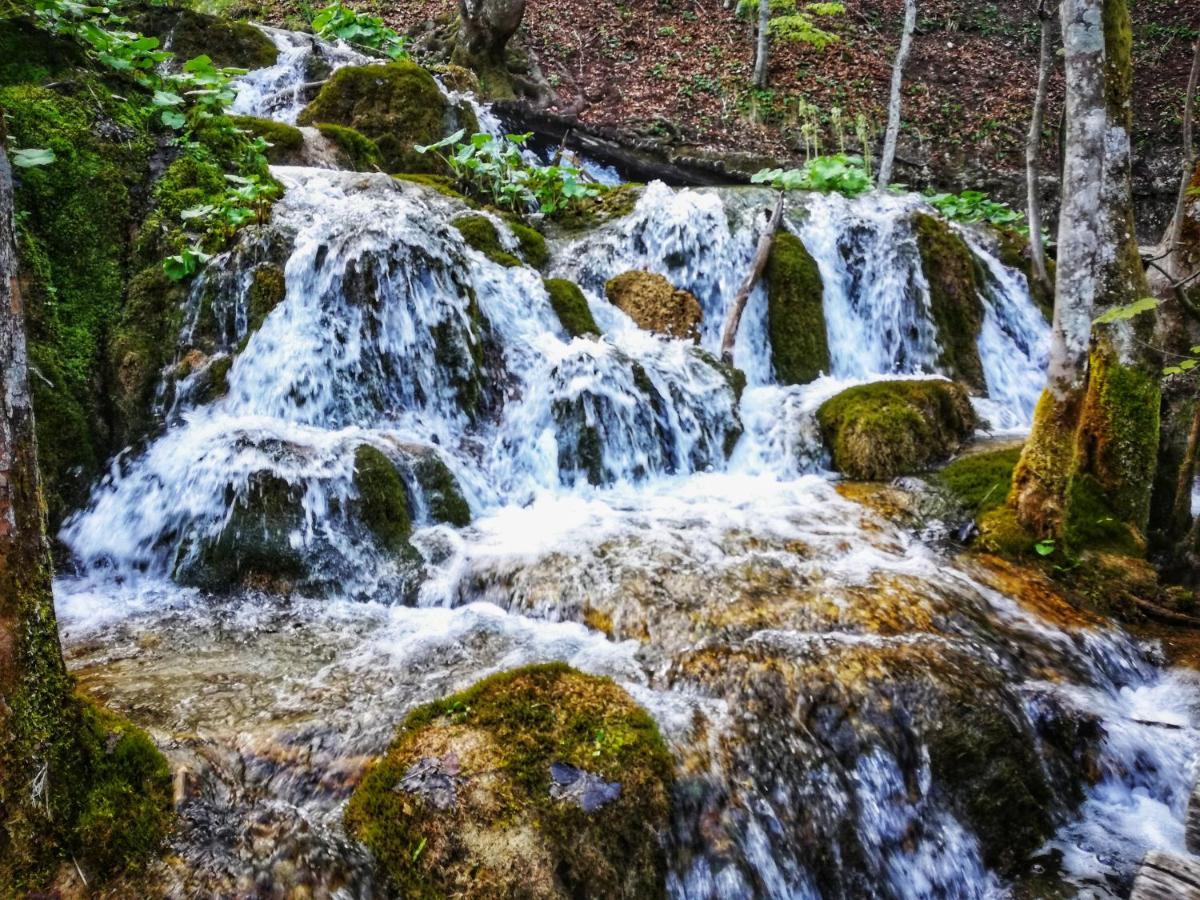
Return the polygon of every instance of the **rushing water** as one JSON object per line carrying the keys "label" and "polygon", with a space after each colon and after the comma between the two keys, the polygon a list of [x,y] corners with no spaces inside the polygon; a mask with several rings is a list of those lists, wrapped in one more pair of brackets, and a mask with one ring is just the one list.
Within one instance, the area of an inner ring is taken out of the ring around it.
{"label": "rushing water", "polygon": [[[961,715],[984,709],[1041,767],[1059,831],[1038,858],[1080,896],[1119,897],[1145,848],[1181,849],[1182,819],[1200,739],[1193,679],[1158,667],[1152,651],[996,569],[952,557],[837,493],[812,418],[820,402],[853,382],[903,375],[938,377],[939,343],[909,221],[919,197],[789,198],[786,222],[816,258],[823,277],[832,370],[808,386],[778,386],[771,370],[763,289],[751,295],[734,354],[749,383],[740,401],[711,355],[773,199],[760,189],[680,190],[649,184],[632,214],[581,237],[553,241],[551,271],[581,284],[604,338],[567,338],[551,309],[539,272],[498,266],[466,246],[450,221],[464,210],[454,199],[380,175],[280,167],[285,193],[266,228],[248,233],[196,281],[180,341],[181,358],[214,309],[224,321],[209,361],[234,356],[224,397],[200,403],[199,372],[178,382],[169,366],[160,399],[167,428],[146,448],[123,455],[60,536],[77,557],[77,574],[56,585],[67,655],[83,682],[148,727],[181,770],[183,828],[170,890],[279,896],[304,885],[316,896],[371,897],[376,888],[361,852],[340,833],[340,807],[367,759],[381,751],[407,709],[501,669],[551,658],[616,678],[657,718],[680,763],[668,887],[675,898],[810,897],[980,898],[1006,896],[1010,886],[987,869],[979,836],[939,776],[938,734]],[[1040,387],[1047,330],[1023,283],[968,232],[983,274],[985,319],[978,343],[989,395],[976,401],[995,430],[1026,427]],[[183,585],[264,478],[283,485],[295,511],[285,541],[307,570],[284,598],[248,589],[217,597]],[[354,452],[367,443],[395,461],[413,500],[417,561],[380,551],[355,519]],[[658,272],[697,296],[704,312],[700,347],[647,334],[604,300],[604,281],[633,267]],[[303,36],[273,30],[281,62],[245,78],[237,111],[294,121],[315,55],[342,65],[355,59]],[[435,457],[456,477],[474,516],[466,528],[436,523],[418,467]],[[258,330],[247,336],[248,295],[256,268],[282,263],[287,294]],[[1063,748],[1064,722],[1081,738]]]}

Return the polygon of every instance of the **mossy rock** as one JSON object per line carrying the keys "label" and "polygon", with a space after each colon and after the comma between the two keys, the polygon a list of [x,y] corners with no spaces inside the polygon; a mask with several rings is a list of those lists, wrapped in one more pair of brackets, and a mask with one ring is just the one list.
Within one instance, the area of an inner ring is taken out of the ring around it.
{"label": "mossy rock", "polygon": [[228,394],[228,376],[234,360],[232,356],[224,355],[209,362],[202,375],[195,394],[195,401],[199,404],[205,404],[210,403]]}
{"label": "mossy rock", "polygon": [[601,188],[600,194],[594,198],[583,198],[573,202],[555,214],[553,218],[554,224],[566,231],[571,232],[593,228],[608,221],[626,216],[634,210],[644,186],[636,183],[628,183],[612,188]]}
{"label": "mossy rock", "polygon": [[565,331],[571,338],[591,335],[598,336],[600,332],[581,289],[574,282],[564,279],[545,279],[543,283],[553,309]]}
{"label": "mossy rock", "polygon": [[781,232],[774,237],[765,272],[768,297],[768,334],[776,380],[783,384],[802,384],[812,381],[829,368],[830,361],[823,305],[823,282],[817,264],[799,239],[789,233]]}
{"label": "mossy rock", "polygon": [[345,67],[334,72],[315,99],[301,113],[297,121],[302,125],[334,124],[353,128],[376,143],[385,171],[444,174],[444,165],[435,155],[416,153],[414,146],[434,143],[458,128],[475,131],[479,125],[470,109],[451,106],[430,74],[413,62],[398,61],[384,65]]}
{"label": "mossy rock", "polygon": [[835,469],[856,480],[888,480],[896,476],[924,471],[946,458],[971,437],[976,426],[976,419],[966,391],[954,382],[930,380],[886,381],[849,388],[822,404],[817,413],[817,419]]}
{"label": "mossy rock", "polygon": [[984,317],[975,260],[967,244],[941,219],[918,212],[913,219],[913,227],[925,278],[929,286],[932,315],[942,352],[938,362],[944,372],[982,394],[987,388],[977,344]]}
{"label": "mossy rock", "polygon": [[308,570],[302,552],[291,545],[291,534],[302,527],[304,521],[303,490],[268,471],[253,475],[241,495],[231,498],[232,511],[217,535],[204,535],[198,548],[184,547],[173,576],[180,582],[213,591],[225,591],[237,586],[257,586],[282,591],[302,581]]}
{"label": "mossy rock", "polygon": [[559,663],[527,667],[495,675],[460,693],[419,708],[407,717],[386,755],[370,769],[348,803],[345,815],[347,830],[369,847],[384,878],[399,895],[411,898],[454,896],[555,898],[585,897],[652,898],[665,896],[666,863],[662,843],[668,828],[673,762],[652,719],[611,680],[585,675]]}
{"label": "mossy rock", "polygon": [[286,296],[286,285],[284,270],[276,264],[267,263],[255,269],[249,289],[247,300],[247,333],[253,333],[260,328],[267,317]]}
{"label": "mossy rock", "polygon": [[521,257],[531,266],[538,269],[543,269],[551,261],[545,238],[539,231],[517,220],[512,216],[506,216],[506,222],[510,230],[518,242]]}
{"label": "mossy rock", "polygon": [[353,128],[337,124],[323,123],[316,126],[319,132],[339,149],[353,169],[357,171],[374,171],[382,164],[382,158],[378,146],[372,140]]}
{"label": "mossy rock", "polygon": [[[1053,319],[1054,294],[1052,290],[1047,290],[1035,276],[1030,247],[1030,239],[1016,231],[1009,229],[1000,229],[996,231],[999,244],[999,252],[998,257],[1005,266],[1021,271],[1026,278],[1031,298],[1042,313],[1048,323]],[[1053,286],[1056,276],[1056,262],[1048,257],[1046,263],[1048,277]]]}
{"label": "mossy rock", "polygon": [[494,263],[506,267],[517,267],[523,264],[518,257],[504,249],[500,243],[498,231],[493,221],[484,215],[468,215],[455,218],[452,223],[462,236],[467,245],[483,254]]}
{"label": "mossy rock", "polygon": [[54,37],[26,22],[5,15],[4,4],[0,4],[0,40],[0,85],[9,85],[22,83],[43,84],[64,69],[80,65],[84,62],[83,52],[77,45]]}
{"label": "mossy rock", "polygon": [[471,522],[471,513],[469,505],[463,496],[456,480],[447,465],[434,453],[429,453],[420,457],[413,465],[413,474],[421,489],[429,509],[430,518],[435,522],[464,527]]}
{"label": "mossy rock", "polygon": [[1021,451],[1020,446],[1002,449],[967,454],[953,461],[930,478],[931,482],[947,490],[965,510],[973,511],[976,516],[984,515],[1005,504],[1011,488],[1013,471],[1020,457]]}
{"label": "mossy rock", "polygon": [[281,122],[250,116],[231,116],[231,121],[238,127],[254,136],[264,138],[270,145],[265,153],[270,163],[276,165],[297,165],[302,163],[304,144],[304,137],[298,128]]}
{"label": "mossy rock", "polygon": [[669,337],[699,341],[702,310],[698,299],[689,292],[675,288],[664,276],[649,272],[634,270],[617,275],[605,284],[605,292],[609,302],[624,312],[640,327]]}
{"label": "mossy rock", "polygon": [[407,491],[403,481],[390,459],[381,451],[371,445],[363,444],[356,449],[354,467],[354,485],[358,496],[352,507],[356,516],[372,534],[380,548],[391,553],[402,553],[407,550],[411,527]]}
{"label": "mossy rock", "polygon": [[459,201],[473,208],[479,208],[480,204],[462,193],[456,189],[454,180],[450,176],[425,173],[399,173],[392,176],[396,179],[430,188],[445,196]]}
{"label": "mossy rock", "polygon": [[207,55],[216,66],[242,68],[251,70],[269,67],[277,61],[278,49],[265,33],[248,23],[215,16],[176,6],[154,6],[146,4],[131,15],[131,24],[135,29],[169,43],[169,47],[180,64],[195,57]]}

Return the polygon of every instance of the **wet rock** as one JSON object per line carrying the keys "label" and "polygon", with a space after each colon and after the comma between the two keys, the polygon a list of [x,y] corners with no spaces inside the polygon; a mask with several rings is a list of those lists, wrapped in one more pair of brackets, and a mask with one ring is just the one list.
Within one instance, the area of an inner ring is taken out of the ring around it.
{"label": "wet rock", "polygon": [[145,5],[132,16],[131,23],[135,30],[158,37],[175,55],[175,59],[180,63],[201,55],[207,55],[216,66],[255,69],[268,67],[276,62],[278,50],[273,42],[263,31],[253,25],[178,7],[161,5]]}
{"label": "wet rock", "polygon": [[639,327],[670,337],[698,341],[702,312],[698,299],[689,292],[677,289],[663,276],[643,271],[629,271],[610,279],[604,287],[609,301],[631,317]]}
{"label": "wet rock", "polygon": [[802,384],[812,381],[829,368],[830,363],[823,306],[823,282],[816,262],[798,238],[786,232],[780,232],[773,241],[765,273],[768,296],[768,329],[772,361],[777,380],[784,384]]}
{"label": "wet rock", "polygon": [[673,763],[650,717],[610,680],[583,675],[559,663],[518,669],[488,678],[466,691],[415,710],[401,726],[387,754],[368,773],[351,798],[344,817],[348,830],[369,848],[390,888],[405,896],[570,897],[662,897],[665,892],[665,860],[661,843],[667,826]]}
{"label": "wet rock", "polygon": [[590,335],[599,335],[599,329],[592,315],[585,296],[575,283],[565,279],[554,278],[544,280],[544,285],[553,309],[564,329],[571,338]]}
{"label": "wet rock", "polygon": [[946,381],[929,379],[908,381],[887,381],[853,387],[828,400],[818,409],[817,418],[835,469],[854,479],[865,480],[885,480],[926,470],[949,456],[971,437],[977,423],[967,393],[959,385]]}
{"label": "wet rock", "polygon": [[1200,859],[1158,851],[1147,852],[1138,872],[1129,900],[1200,900]]}

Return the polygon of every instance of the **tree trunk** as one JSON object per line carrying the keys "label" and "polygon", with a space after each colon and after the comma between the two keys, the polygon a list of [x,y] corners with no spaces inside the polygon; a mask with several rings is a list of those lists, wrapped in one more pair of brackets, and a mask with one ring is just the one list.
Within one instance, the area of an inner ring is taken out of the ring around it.
{"label": "tree trunk", "polygon": [[1181,179],[1174,214],[1168,229],[1168,235],[1164,243],[1171,264],[1165,267],[1173,277],[1180,278],[1184,273],[1181,267],[1180,250],[1184,232],[1184,224],[1188,193],[1195,173],[1194,117],[1197,87],[1200,80],[1200,38],[1197,38],[1185,99],[1182,138],[1182,154]]}
{"label": "tree trunk", "polygon": [[1144,318],[1093,327],[1093,317],[1148,295],[1134,229],[1130,159],[1132,112],[1131,26],[1126,0],[1062,0],[1061,17],[1066,53],[1066,134],[1055,307],[1048,383],[1014,478],[1012,499],[1020,522],[1040,536],[1060,537],[1077,548],[1108,546],[1130,552],[1143,550],[1159,439],[1159,364],[1141,340],[1149,324]]}
{"label": "tree trunk", "polygon": [[880,161],[877,184],[880,189],[888,187],[892,177],[901,121],[902,91],[904,70],[911,50],[912,39],[916,24],[917,10],[916,0],[906,0],[905,18],[901,40],[893,68],[888,113],[888,122],[883,150]]}
{"label": "tree trunk", "polygon": [[467,51],[473,56],[493,60],[501,59],[508,41],[517,31],[521,23],[525,9],[525,0],[459,0],[459,11],[461,19],[461,37]]}
{"label": "tree trunk", "polygon": [[756,50],[753,73],[753,82],[755,87],[761,90],[767,89],[768,81],[769,29],[770,11],[769,0],[759,0],[756,39]]}
{"label": "tree trunk", "polygon": [[1039,183],[1040,168],[1039,163],[1047,92],[1054,59],[1053,16],[1046,8],[1044,0],[1038,11],[1041,22],[1039,72],[1026,148],[1027,207],[1033,275],[1041,284],[1047,296],[1051,296],[1053,288],[1047,272],[1044,243],[1042,239],[1042,222]]}

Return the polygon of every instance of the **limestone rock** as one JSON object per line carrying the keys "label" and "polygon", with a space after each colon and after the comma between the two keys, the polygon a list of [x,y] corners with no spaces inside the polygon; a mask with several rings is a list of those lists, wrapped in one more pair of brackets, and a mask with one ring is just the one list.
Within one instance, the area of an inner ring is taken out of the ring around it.
{"label": "limestone rock", "polygon": [[699,301],[688,291],[677,289],[663,276],[643,271],[626,272],[611,279],[605,285],[606,294],[610,302],[628,315],[640,327],[666,336],[699,341],[702,312]]}

